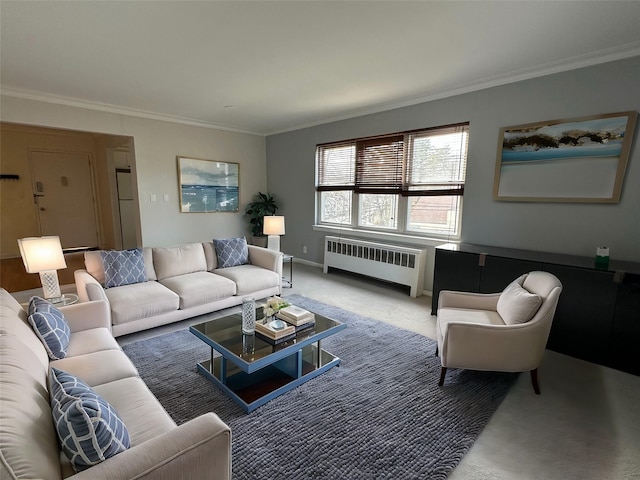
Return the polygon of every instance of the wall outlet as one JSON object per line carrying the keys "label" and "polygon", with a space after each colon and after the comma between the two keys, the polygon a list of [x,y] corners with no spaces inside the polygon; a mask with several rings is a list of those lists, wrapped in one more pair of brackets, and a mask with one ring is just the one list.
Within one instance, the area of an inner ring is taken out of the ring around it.
{"label": "wall outlet", "polygon": [[305,245],[303,245],[302,250],[303,254],[307,254],[307,246]]}

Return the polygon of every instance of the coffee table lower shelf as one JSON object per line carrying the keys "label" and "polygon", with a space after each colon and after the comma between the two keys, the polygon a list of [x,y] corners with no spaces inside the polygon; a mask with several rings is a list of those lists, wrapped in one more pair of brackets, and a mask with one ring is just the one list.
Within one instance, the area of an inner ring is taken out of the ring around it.
{"label": "coffee table lower shelf", "polygon": [[311,344],[304,347],[291,355],[251,373],[247,373],[221,356],[202,362],[197,365],[199,371],[220,388],[245,410],[248,414],[273,399],[320,375],[330,369],[340,364],[340,359],[315,344]]}

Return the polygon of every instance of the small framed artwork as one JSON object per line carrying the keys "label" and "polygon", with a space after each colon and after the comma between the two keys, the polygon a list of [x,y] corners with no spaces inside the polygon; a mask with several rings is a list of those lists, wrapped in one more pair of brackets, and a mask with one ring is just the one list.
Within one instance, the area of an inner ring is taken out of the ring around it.
{"label": "small framed artwork", "polygon": [[239,163],[233,163],[199,159],[177,156],[178,166],[180,197],[180,212],[187,213],[232,212],[239,212]]}
{"label": "small framed artwork", "polygon": [[541,202],[572,202],[617,203],[620,199],[624,176],[630,152],[637,115],[635,111],[550,121],[500,128],[493,194],[494,200]]}

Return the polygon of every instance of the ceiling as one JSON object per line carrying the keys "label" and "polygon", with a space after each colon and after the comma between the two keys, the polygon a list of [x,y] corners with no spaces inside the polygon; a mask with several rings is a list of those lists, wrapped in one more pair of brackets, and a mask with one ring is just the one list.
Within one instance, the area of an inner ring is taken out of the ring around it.
{"label": "ceiling", "polygon": [[0,87],[2,94],[186,123],[265,135],[404,106],[533,77],[632,56],[640,55],[640,1],[177,1],[0,1]]}

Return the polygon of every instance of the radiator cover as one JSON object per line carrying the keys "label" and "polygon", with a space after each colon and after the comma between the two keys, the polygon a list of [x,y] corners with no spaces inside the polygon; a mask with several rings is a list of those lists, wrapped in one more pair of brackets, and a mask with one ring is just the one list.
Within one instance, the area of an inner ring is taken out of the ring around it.
{"label": "radiator cover", "polygon": [[426,249],[420,249],[356,239],[331,236],[326,236],[324,254],[324,274],[331,267],[396,283],[410,286],[410,297],[417,297],[423,293],[426,258]]}

